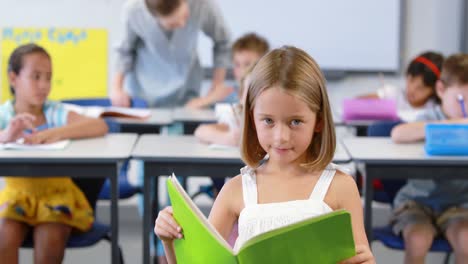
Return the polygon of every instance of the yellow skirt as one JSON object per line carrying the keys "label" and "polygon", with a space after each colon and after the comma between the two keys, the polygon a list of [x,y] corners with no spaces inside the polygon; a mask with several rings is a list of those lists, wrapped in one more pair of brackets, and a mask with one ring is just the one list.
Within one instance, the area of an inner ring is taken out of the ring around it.
{"label": "yellow skirt", "polygon": [[70,178],[64,177],[57,178],[5,177],[6,187],[0,191],[0,218],[6,218],[16,220],[27,224],[33,226],[43,223],[62,223],[84,232],[90,229],[94,221],[94,217],[93,210],[85,196],[78,187],[74,184]]}

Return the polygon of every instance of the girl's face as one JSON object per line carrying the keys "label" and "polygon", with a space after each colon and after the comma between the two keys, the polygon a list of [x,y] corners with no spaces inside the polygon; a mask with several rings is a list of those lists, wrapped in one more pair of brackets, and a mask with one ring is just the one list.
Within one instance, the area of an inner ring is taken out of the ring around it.
{"label": "girl's face", "polygon": [[407,75],[406,80],[406,95],[407,99],[411,106],[416,108],[424,106],[431,96],[435,93],[431,87],[424,84],[423,77],[420,75],[417,76]]}
{"label": "girl's face", "polygon": [[289,164],[294,163],[299,164],[307,162],[307,151],[312,141],[316,122],[316,113],[313,112],[304,101],[295,96],[283,91],[278,87],[272,87],[264,91],[257,97],[253,111],[253,118],[259,142],[261,146],[269,155],[270,161],[278,162],[282,164]]}
{"label": "girl's face", "polygon": [[23,102],[29,105],[40,106],[46,101],[50,92],[52,72],[51,62],[48,56],[42,53],[37,52],[23,56],[23,66],[18,74],[11,72],[9,74],[10,82],[14,89],[16,101]]}
{"label": "girl's face", "polygon": [[[446,116],[451,119],[460,118],[464,118],[464,115],[462,109],[462,102],[464,107],[466,113],[468,110],[468,84],[462,84],[452,85],[448,87],[440,83],[440,80],[437,85],[437,90],[438,94],[441,99],[441,107]],[[458,97],[460,94],[463,98],[463,102],[459,101]]]}

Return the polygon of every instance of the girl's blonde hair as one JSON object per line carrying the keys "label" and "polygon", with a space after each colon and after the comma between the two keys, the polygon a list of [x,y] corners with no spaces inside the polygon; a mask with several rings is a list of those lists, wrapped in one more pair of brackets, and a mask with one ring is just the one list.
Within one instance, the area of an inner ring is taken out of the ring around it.
{"label": "girl's blonde hair", "polygon": [[332,160],[335,152],[336,140],[334,126],[323,74],[314,59],[302,50],[291,46],[285,46],[281,48],[272,50],[259,60],[249,76],[249,85],[244,109],[243,127],[241,143],[241,152],[242,158],[246,164],[252,167],[257,167],[266,154],[265,150],[261,146],[258,139],[253,118],[253,111],[256,100],[262,92],[273,87],[278,87],[284,91],[304,101],[313,112],[317,113],[316,128],[321,128],[320,132],[315,132],[313,139],[308,149],[308,156],[309,160],[302,166],[315,169],[324,169]]}

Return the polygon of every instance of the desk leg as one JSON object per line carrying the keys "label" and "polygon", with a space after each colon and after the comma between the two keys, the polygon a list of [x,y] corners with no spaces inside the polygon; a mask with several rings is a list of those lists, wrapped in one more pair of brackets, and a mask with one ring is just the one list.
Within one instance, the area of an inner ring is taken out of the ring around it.
{"label": "desk leg", "polygon": [[373,185],[373,177],[374,173],[373,169],[366,164],[365,169],[365,178],[364,195],[365,199],[364,208],[364,219],[365,229],[368,239],[369,243],[371,243],[373,238],[372,227],[372,202],[374,194]]}
{"label": "desk leg", "polygon": [[143,188],[143,200],[144,205],[143,214],[143,235],[142,233],[143,241],[143,264],[149,264],[150,260],[149,235],[151,231],[151,217],[152,213],[150,212],[151,208],[151,179],[145,165],[144,173]]}
{"label": "desk leg", "polygon": [[111,241],[112,249],[112,263],[120,263],[119,247],[118,243],[119,239],[118,226],[119,222],[118,213],[118,198],[119,194],[118,183],[118,178],[119,166],[117,166],[117,173],[115,177],[110,177],[111,187],[111,221],[112,243]]}
{"label": "desk leg", "polygon": [[[158,194],[159,182],[159,177],[157,176],[151,179],[151,183],[153,186],[154,194],[151,195],[151,223],[154,223],[158,213],[159,213],[160,208],[159,207],[159,198]],[[153,231],[151,235],[153,238],[153,243],[151,246],[154,248],[156,256],[154,261],[153,264],[158,264],[158,260],[157,249],[158,239],[154,232]]]}

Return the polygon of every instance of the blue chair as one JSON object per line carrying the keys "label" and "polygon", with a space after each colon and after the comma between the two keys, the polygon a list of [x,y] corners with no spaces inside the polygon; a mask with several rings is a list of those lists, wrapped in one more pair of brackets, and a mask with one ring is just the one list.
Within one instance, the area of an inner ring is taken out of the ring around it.
{"label": "blue chair", "polygon": [[[406,180],[386,180],[384,179],[374,183],[374,187],[379,184],[383,189],[376,189],[374,193],[374,200],[379,202],[388,203],[393,203],[393,198],[401,187],[406,184]],[[367,131],[367,135],[371,137],[389,137],[391,133],[392,128],[397,125],[403,122],[400,121],[378,121],[368,126]]]}
{"label": "blue chair", "polygon": [[[394,234],[390,225],[384,227],[373,228],[373,240],[381,241],[387,247],[394,249],[404,250],[405,247],[403,238]],[[398,191],[406,182],[406,180],[381,180],[382,190],[375,191],[374,196],[374,200],[385,203],[392,204],[395,197]],[[393,127],[401,123],[401,121],[383,121],[381,122],[377,122],[369,126],[367,132],[368,136],[375,136],[386,137],[390,136]],[[443,239],[435,239],[430,249],[431,252],[440,252],[447,253],[443,263],[448,264],[449,262],[452,249],[447,240]]]}
{"label": "blue chair", "polygon": [[[119,198],[124,199],[129,198],[138,193],[142,193],[141,188],[133,185],[128,181],[127,173],[128,169],[128,160],[120,167],[119,178]],[[64,103],[74,104],[82,106],[105,106],[103,107],[111,106],[111,101],[107,98],[86,98],[84,99],[71,99],[61,101]],[[106,180],[98,196],[98,199],[105,200],[110,200],[110,181]],[[121,131],[119,124],[111,118],[105,118],[107,124],[108,124],[110,133],[117,133]],[[131,106],[135,108],[147,108],[148,104],[143,99],[137,98],[132,98],[131,102]],[[84,189],[90,188],[88,183],[85,188],[83,188],[83,184],[77,182],[77,180],[73,180],[79,185]],[[91,197],[90,202],[93,203],[93,199]]]}

